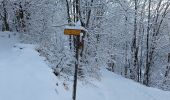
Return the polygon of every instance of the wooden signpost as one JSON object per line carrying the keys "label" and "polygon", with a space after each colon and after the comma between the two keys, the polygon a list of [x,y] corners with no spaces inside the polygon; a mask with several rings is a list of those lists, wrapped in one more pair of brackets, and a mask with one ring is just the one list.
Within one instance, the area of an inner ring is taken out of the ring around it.
{"label": "wooden signpost", "polygon": [[80,27],[79,24],[74,26],[69,26],[64,29],[64,34],[67,35],[73,35],[75,38],[75,57],[77,61],[75,63],[75,69],[74,76],[73,91],[73,100],[76,100],[76,96],[77,84],[78,71],[79,65],[79,56],[80,42],[80,35],[81,31],[86,31],[85,28],[84,29],[81,25]]}

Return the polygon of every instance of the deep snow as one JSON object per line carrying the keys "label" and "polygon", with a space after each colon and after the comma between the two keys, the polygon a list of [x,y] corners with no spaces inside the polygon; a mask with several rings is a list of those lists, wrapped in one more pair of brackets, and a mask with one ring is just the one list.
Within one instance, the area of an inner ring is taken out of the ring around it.
{"label": "deep snow", "polygon": [[[13,35],[13,33],[5,32],[0,32],[0,100],[71,100],[72,87],[72,83],[64,80],[65,79],[57,79],[53,74],[51,69],[47,66],[45,62],[45,58],[39,56],[39,55],[35,50],[35,46],[28,44],[20,44]],[[101,81],[96,81],[94,80],[87,84],[82,84],[85,82],[79,82],[78,80],[77,100],[169,100],[170,96],[170,92],[152,88],[149,88],[115,74],[114,74],[104,69],[101,70],[102,76]],[[8,34],[11,34],[11,38],[8,38]]]}

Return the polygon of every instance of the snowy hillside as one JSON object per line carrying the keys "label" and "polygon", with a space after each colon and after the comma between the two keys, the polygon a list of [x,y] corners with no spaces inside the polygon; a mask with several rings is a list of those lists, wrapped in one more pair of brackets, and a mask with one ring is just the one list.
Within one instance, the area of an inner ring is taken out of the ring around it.
{"label": "snowy hillside", "polygon": [[[12,34],[7,32],[3,33],[1,31],[0,36],[0,100],[71,100],[72,87],[72,83],[65,82],[61,79],[57,79],[52,73],[52,71],[46,64],[43,57],[40,57],[38,53],[34,50],[35,46],[27,44],[20,44]],[[170,96],[170,92],[168,92],[152,88],[149,88],[127,79],[123,78],[108,71],[104,69],[100,72],[102,73],[102,77],[101,81],[94,81],[89,84],[84,84],[78,81],[77,100],[169,100]],[[11,34],[11,38],[8,38],[8,34]]]}
{"label": "snowy hillside", "polygon": [[7,33],[0,33],[0,83],[0,100],[56,100],[57,96],[55,90],[54,92],[55,85],[54,81],[55,77],[54,76],[51,72],[52,72],[51,69],[47,67],[47,66],[44,61],[43,63],[43,58],[38,56],[38,53],[34,50],[34,46],[26,44],[19,44],[13,36],[9,39]]}

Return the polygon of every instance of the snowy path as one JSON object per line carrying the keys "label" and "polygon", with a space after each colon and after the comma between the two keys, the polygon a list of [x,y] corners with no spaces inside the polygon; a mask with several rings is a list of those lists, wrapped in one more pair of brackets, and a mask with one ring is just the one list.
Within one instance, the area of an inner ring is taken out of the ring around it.
{"label": "snowy path", "polygon": [[55,85],[54,77],[51,72],[51,71],[43,61],[43,59],[39,57],[37,52],[31,48],[33,48],[34,47],[30,45],[26,45],[16,44],[18,42],[13,38],[9,40],[6,35],[1,35],[6,33],[1,33],[0,36],[0,100],[56,100],[57,96],[56,98]]}

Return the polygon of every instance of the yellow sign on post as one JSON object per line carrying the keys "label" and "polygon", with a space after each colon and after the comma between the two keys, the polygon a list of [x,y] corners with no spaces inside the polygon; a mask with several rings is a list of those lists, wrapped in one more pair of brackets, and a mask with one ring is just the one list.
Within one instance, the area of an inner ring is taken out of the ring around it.
{"label": "yellow sign on post", "polygon": [[81,31],[80,29],[65,29],[64,32],[65,35],[80,35]]}

